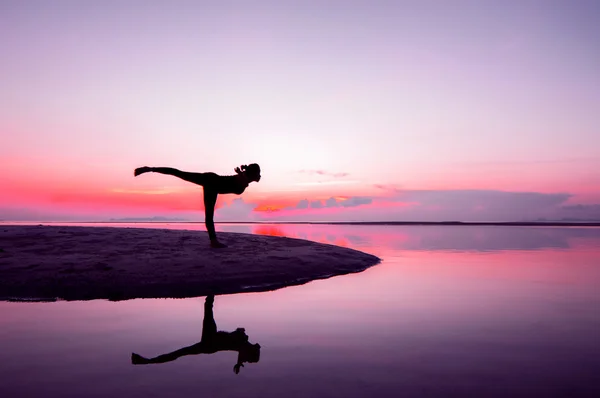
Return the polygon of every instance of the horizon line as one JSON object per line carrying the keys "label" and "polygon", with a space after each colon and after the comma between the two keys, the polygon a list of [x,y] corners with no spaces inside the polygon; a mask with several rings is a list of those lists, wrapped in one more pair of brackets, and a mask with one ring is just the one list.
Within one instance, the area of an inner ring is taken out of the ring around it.
{"label": "horizon line", "polygon": [[[454,221],[321,221],[226,221],[216,222],[215,220],[215,224],[276,224],[307,225],[379,225],[402,226],[508,226],[563,226],[567,227],[571,226],[584,227],[600,227],[600,221],[583,221],[579,222],[569,221],[520,221],[498,222],[476,222]],[[50,223],[54,223],[69,224],[73,223],[92,224],[129,223],[136,224],[204,224],[204,221],[170,221],[166,220],[160,221],[58,221],[16,221],[0,220],[0,223],[7,225],[11,223],[35,223],[39,224]]]}

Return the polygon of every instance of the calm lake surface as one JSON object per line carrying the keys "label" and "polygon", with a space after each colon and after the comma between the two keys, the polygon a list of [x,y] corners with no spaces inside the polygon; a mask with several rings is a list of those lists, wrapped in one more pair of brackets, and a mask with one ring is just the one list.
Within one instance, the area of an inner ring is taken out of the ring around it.
{"label": "calm lake surface", "polygon": [[[215,296],[213,311],[218,330],[231,332],[243,327],[251,343],[261,344],[259,362],[245,364],[236,375],[233,370],[239,355],[234,351],[182,356],[161,364],[132,365],[132,351],[150,359],[200,342],[202,330],[205,298],[36,303],[0,302],[0,397],[383,397],[600,397],[600,228],[432,226],[285,225],[218,225],[218,230],[296,237],[355,248],[382,257],[382,263],[360,273],[336,277],[271,292]],[[123,226],[204,230],[203,224],[109,224]]]}

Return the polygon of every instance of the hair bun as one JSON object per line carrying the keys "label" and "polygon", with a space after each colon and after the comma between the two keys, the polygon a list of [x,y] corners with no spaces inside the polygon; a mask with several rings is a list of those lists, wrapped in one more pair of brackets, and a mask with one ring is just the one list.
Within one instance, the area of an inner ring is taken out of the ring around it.
{"label": "hair bun", "polygon": [[247,165],[243,165],[242,164],[241,169],[245,171],[247,168],[248,170],[248,166]]}

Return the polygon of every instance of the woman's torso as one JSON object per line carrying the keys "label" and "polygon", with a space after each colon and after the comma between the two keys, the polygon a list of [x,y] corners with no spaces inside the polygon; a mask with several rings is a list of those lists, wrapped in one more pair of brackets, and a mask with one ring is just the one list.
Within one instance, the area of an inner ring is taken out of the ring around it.
{"label": "woman's torso", "polygon": [[217,187],[217,192],[220,194],[242,194],[248,186],[248,182],[242,177],[238,175],[233,175],[229,176],[219,176]]}

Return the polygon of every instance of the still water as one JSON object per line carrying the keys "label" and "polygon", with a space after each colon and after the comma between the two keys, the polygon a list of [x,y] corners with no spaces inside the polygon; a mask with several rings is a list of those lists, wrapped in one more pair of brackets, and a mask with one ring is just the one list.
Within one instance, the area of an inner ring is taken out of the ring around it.
{"label": "still water", "polygon": [[[219,225],[219,230],[297,237],[359,249],[383,258],[383,262],[361,273],[341,276],[271,292],[216,296],[205,317],[205,298],[37,303],[0,302],[0,397],[281,397],[600,397],[600,228],[431,226]],[[194,354],[194,345],[202,340],[203,318],[209,326],[211,308],[218,331],[232,332],[243,327],[250,344],[260,344],[258,361],[245,363],[234,372],[239,357],[236,351]],[[203,229],[202,224],[138,224],[129,226],[192,229]],[[149,359],[168,354],[155,364],[132,364],[132,352]]]}

